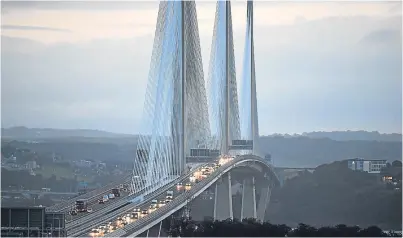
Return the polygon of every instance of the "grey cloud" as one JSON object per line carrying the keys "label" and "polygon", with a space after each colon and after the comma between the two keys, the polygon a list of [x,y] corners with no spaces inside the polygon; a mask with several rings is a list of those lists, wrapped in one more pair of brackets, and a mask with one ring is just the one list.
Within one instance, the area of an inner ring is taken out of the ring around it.
{"label": "grey cloud", "polygon": [[302,16],[297,16],[294,20],[295,23],[298,24],[306,22],[308,20],[304,17]]}
{"label": "grey cloud", "polygon": [[398,13],[402,14],[402,3],[400,2],[401,3],[396,3],[396,5],[395,5],[388,10],[388,13]]}
{"label": "grey cloud", "polygon": [[30,9],[53,10],[79,10],[102,11],[125,10],[150,9],[155,9],[158,5],[158,1],[94,1],[88,0],[90,1],[9,1],[3,2],[4,8],[11,9]]}
{"label": "grey cloud", "polygon": [[365,36],[360,40],[359,44],[399,44],[401,47],[402,41],[402,34],[401,30],[389,29],[384,29],[380,30],[374,31]]}
{"label": "grey cloud", "polygon": [[[286,27],[255,27],[256,72],[258,88],[258,101],[261,135],[273,132],[292,132],[311,131],[321,129],[345,128],[387,131],[401,131],[402,115],[401,92],[401,52],[397,52],[394,45],[387,44],[385,48],[372,47],[368,45],[357,46],[356,42],[372,32],[382,29],[392,29],[389,23],[382,22],[378,19],[359,18],[329,19]],[[66,44],[47,47],[20,39],[6,38],[5,47],[13,50],[2,51],[2,126],[21,125],[33,127],[83,128],[100,129],[119,132],[136,133],[139,129],[153,40],[151,36],[146,37],[126,40],[118,39],[97,40],[86,44]],[[236,62],[242,61],[243,45],[236,45]],[[202,49],[212,43],[210,38],[201,36]],[[20,51],[22,45],[29,45],[33,50],[27,53]],[[210,51],[203,55],[203,62],[207,65]],[[244,31],[234,37],[244,37]],[[365,52],[371,50],[371,55]]]}
{"label": "grey cloud", "polygon": [[26,30],[33,31],[31,30],[38,31],[46,31],[63,32],[71,32],[73,31],[66,29],[56,28],[37,26],[36,26],[18,25],[1,25],[1,29],[4,30]]}
{"label": "grey cloud", "polygon": [[[119,126],[134,127],[141,116],[142,107],[145,91],[145,79],[147,74],[148,64],[143,63],[150,61],[151,48],[142,48],[135,45],[146,45],[153,40],[150,36],[145,38],[125,40],[104,40],[94,41],[84,45],[73,45],[69,44],[57,45],[27,54],[16,51],[2,52],[2,125],[12,125],[16,123],[38,126],[47,124],[51,127],[61,127],[94,128],[94,127],[117,130]],[[19,49],[11,45],[14,41],[8,41],[10,48]],[[133,128],[131,132],[136,132]]]}
{"label": "grey cloud", "polygon": [[15,53],[19,52],[22,53],[33,52],[43,50],[47,47],[45,45],[39,42],[23,38],[10,37],[3,35],[1,35],[1,46],[2,53],[11,52]]}

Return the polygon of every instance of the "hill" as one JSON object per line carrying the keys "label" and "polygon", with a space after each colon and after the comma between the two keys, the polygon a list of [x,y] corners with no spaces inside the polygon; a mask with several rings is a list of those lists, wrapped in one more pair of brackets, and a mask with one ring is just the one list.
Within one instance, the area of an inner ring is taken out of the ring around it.
{"label": "hill", "polygon": [[303,223],[315,226],[324,226],[342,224],[364,227],[375,225],[385,229],[401,230],[402,218],[402,203],[401,182],[399,186],[400,190],[393,189],[383,183],[379,175],[358,171],[353,171],[347,168],[347,161],[339,161],[329,164],[318,166],[313,173],[303,172],[298,176],[286,181],[284,186],[273,191],[270,205],[267,214],[267,218],[272,222],[282,224],[284,223],[292,227],[296,227],[299,223]]}
{"label": "hill", "polygon": [[370,141],[398,142],[402,142],[402,134],[396,133],[387,134],[385,133],[380,133],[377,131],[368,132],[370,131],[353,131],[347,130],[349,131],[332,131],[328,132],[324,131],[310,132],[305,132],[301,134],[274,134],[266,136],[268,137],[275,137],[279,136],[287,138],[307,137],[313,139],[320,139],[327,138],[332,140],[341,141],[359,140]]}
{"label": "hill", "polygon": [[312,132],[304,133],[301,135],[304,136],[311,138],[328,138],[334,140],[340,141],[359,140],[374,141],[397,142],[402,142],[402,134],[395,133],[389,134],[382,134],[376,131],[369,132],[367,131],[339,131],[325,132],[320,131],[316,132]]}
{"label": "hill", "polygon": [[[63,157],[67,160],[88,159],[99,160],[122,160],[120,161],[132,160],[135,154],[137,142],[137,135],[118,134],[95,130],[71,130],[49,129],[40,129],[20,127],[2,129],[2,144],[12,142],[10,145],[20,148],[26,148],[34,151],[49,152],[55,152]],[[334,140],[327,138],[310,138],[307,136],[266,136],[260,137],[259,143],[263,154],[271,154],[275,166],[288,167],[315,167],[321,164],[328,163],[339,160],[357,157],[372,159],[401,160],[402,156],[402,143],[397,141],[357,140]],[[337,132],[330,132],[330,136],[334,133],[337,135]]]}
{"label": "hill", "polygon": [[40,128],[13,127],[9,128],[2,128],[1,131],[2,138],[17,139],[37,139],[52,138],[75,137],[100,138],[109,138],[130,137],[134,137],[134,135],[113,133],[99,130],[79,129],[62,129]]}

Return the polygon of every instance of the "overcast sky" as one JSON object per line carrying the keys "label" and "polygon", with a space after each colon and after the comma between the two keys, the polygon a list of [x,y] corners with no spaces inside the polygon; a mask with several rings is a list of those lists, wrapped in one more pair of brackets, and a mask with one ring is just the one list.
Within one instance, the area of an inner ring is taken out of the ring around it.
{"label": "overcast sky", "polygon": [[[381,132],[402,132],[402,49],[401,2],[364,2],[255,2],[255,51],[257,90],[260,134],[283,133],[297,133],[322,130],[377,130]],[[2,127],[14,126],[100,129],[114,132],[135,133],[139,130],[159,2],[111,2],[2,2],[1,60]],[[197,2],[197,7],[204,71],[207,76],[216,2]],[[241,75],[246,19],[246,2],[235,2],[232,6],[235,52],[238,82]]]}

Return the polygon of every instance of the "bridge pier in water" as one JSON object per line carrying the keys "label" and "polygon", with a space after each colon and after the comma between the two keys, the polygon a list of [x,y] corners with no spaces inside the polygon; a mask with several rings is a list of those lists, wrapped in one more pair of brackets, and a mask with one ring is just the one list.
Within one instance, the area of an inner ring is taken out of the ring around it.
{"label": "bridge pier in water", "polygon": [[214,214],[213,216],[214,220],[225,220],[229,218],[233,219],[232,197],[231,182],[231,174],[229,171],[228,173],[223,175],[216,183],[215,188],[214,210]]}

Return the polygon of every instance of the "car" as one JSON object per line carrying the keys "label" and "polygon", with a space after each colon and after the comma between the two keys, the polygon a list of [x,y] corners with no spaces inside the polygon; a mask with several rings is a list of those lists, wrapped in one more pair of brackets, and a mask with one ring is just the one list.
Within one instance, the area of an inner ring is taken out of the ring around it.
{"label": "car", "polygon": [[133,212],[131,215],[131,219],[136,220],[139,218],[139,214],[137,212]]}
{"label": "car", "polygon": [[100,231],[97,229],[92,229],[90,233],[88,234],[92,237],[98,237],[100,235]]}
{"label": "car", "polygon": [[148,210],[147,209],[143,209],[145,210],[142,210],[141,215],[141,217],[143,217],[149,214]]}
{"label": "car", "polygon": [[89,213],[93,212],[93,209],[91,208],[87,208],[87,212],[89,212]]}
{"label": "car", "polygon": [[111,224],[112,225],[108,225],[108,231],[111,232],[115,231],[117,227],[116,226]]}
{"label": "car", "polygon": [[178,183],[176,187],[176,188],[178,191],[182,189],[183,188],[183,184],[182,183]]}
{"label": "car", "polygon": [[136,208],[135,207],[134,212],[139,213],[140,213],[140,208]]}
{"label": "car", "polygon": [[70,215],[74,216],[77,215],[77,211],[76,210],[72,210],[71,212],[70,210]]}
{"label": "car", "polygon": [[[162,200],[161,200],[158,205],[158,208],[162,207],[166,205],[166,201]],[[168,197],[167,200],[169,199]]]}
{"label": "car", "polygon": [[97,228],[100,230],[104,230],[104,232],[107,228],[108,227],[104,224],[102,225],[101,225]]}
{"label": "car", "polygon": [[185,190],[190,190],[191,188],[191,184],[189,183],[188,182],[185,186]]}
{"label": "car", "polygon": [[151,201],[151,203],[150,207],[154,208],[157,207],[158,202],[159,201],[155,199]]}
{"label": "car", "polygon": [[125,222],[123,218],[122,217],[118,217],[116,221],[117,226],[120,227],[124,226],[125,224]]}
{"label": "car", "polygon": [[98,202],[100,204],[104,204],[104,200],[103,199],[99,199]]}

